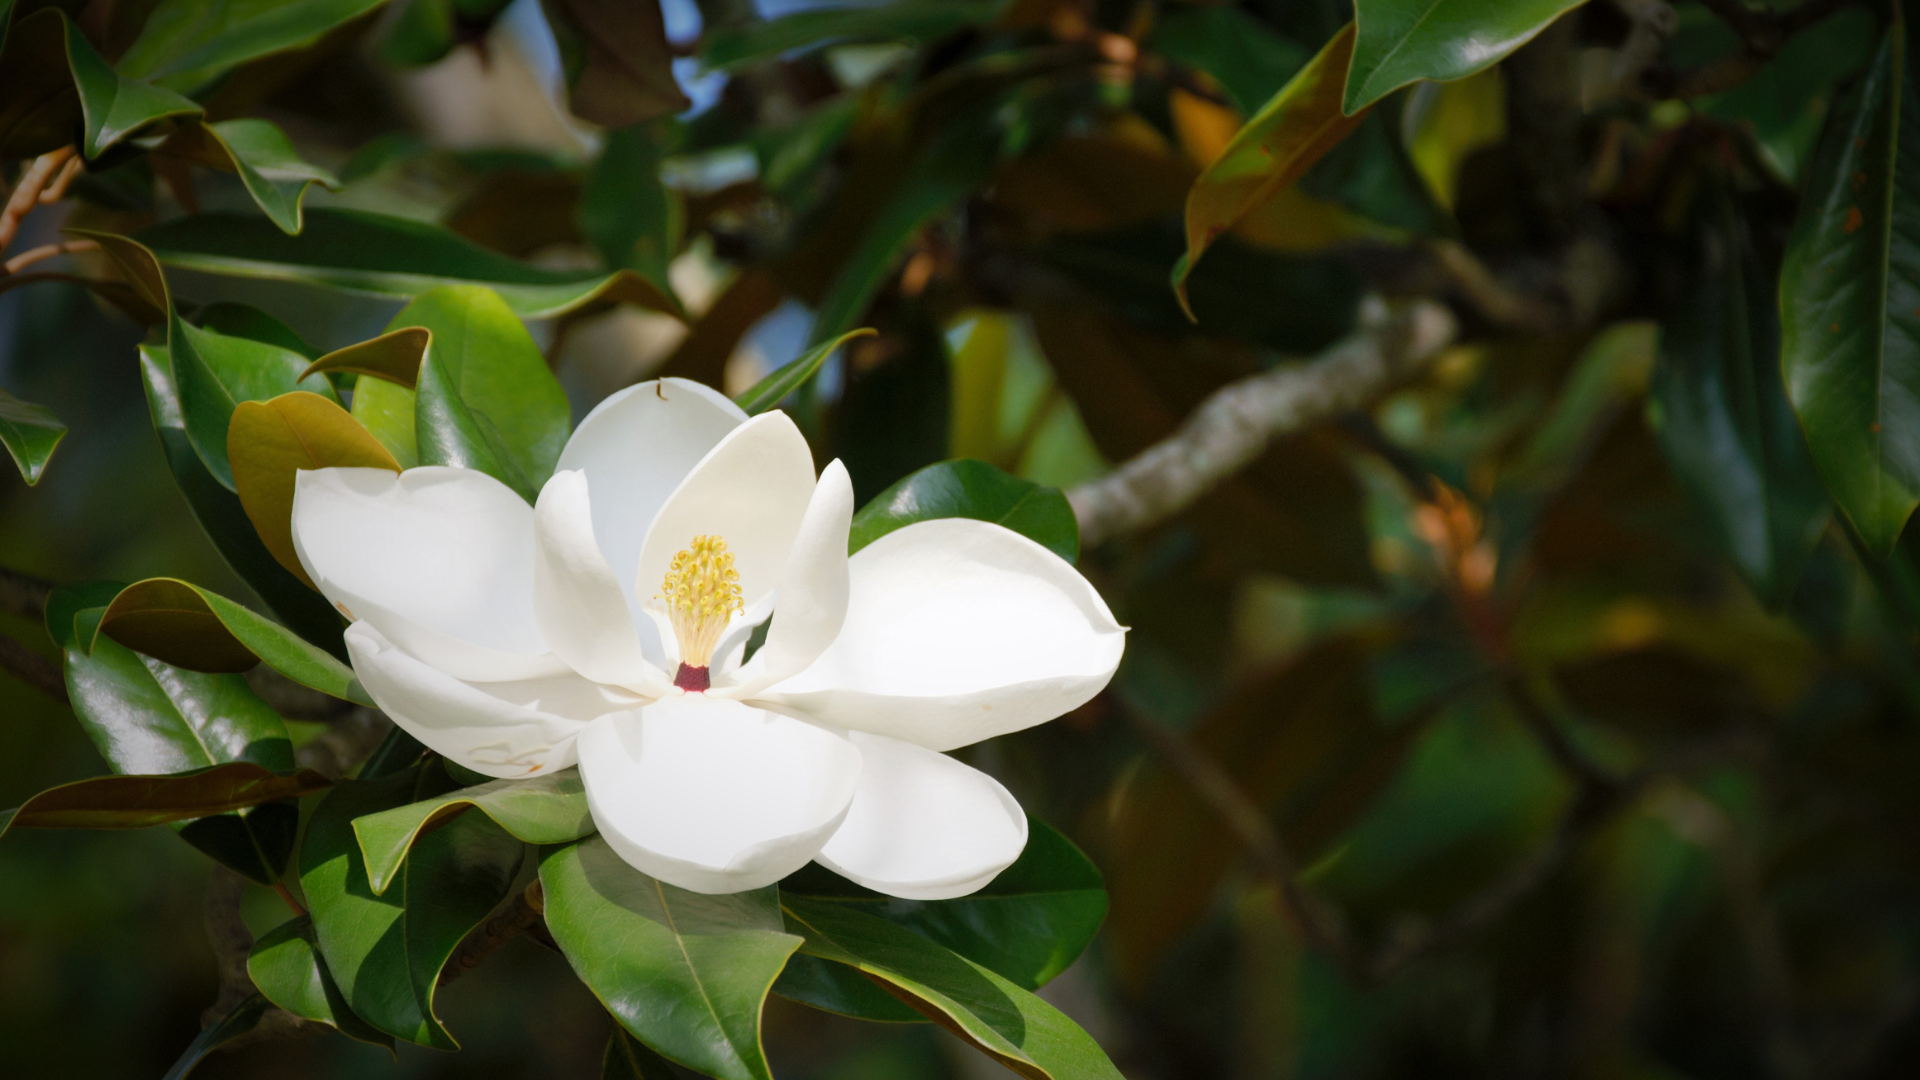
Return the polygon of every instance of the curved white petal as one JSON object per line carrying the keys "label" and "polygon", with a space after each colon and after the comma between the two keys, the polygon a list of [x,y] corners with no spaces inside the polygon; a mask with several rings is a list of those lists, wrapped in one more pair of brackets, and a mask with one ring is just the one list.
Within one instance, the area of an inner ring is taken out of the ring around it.
{"label": "curved white petal", "polygon": [[[657,666],[651,662],[621,586],[597,544],[593,529],[588,480],[582,471],[557,471],[542,489],[535,508],[534,607],[541,631],[556,655],[587,679],[660,692],[668,684]],[[659,649],[652,621],[645,623],[646,640]]]}
{"label": "curved white petal", "polygon": [[579,738],[579,759],[592,814],[603,837],[623,859],[651,876],[697,893],[733,893],[774,883],[812,859],[845,817],[861,772],[860,752],[846,738],[817,726],[731,701],[689,695],[665,697],[636,711],[596,720]]}
{"label": "curved white petal", "polygon": [[532,580],[533,512],[526,502],[495,478],[475,470],[425,466],[400,473],[375,468],[334,468],[298,471],[291,522],[296,553],[323,594],[415,656],[461,679],[489,681],[558,675],[567,668],[549,652],[534,617]]}
{"label": "curved white petal", "polygon": [[784,413],[768,412],[755,417],[731,431],[686,477],[654,518],[638,557],[637,597],[645,604],[657,593],[672,559],[698,535],[720,535],[733,557],[744,602],[752,606],[777,586],[787,564],[788,555],[812,497],[816,482],[810,449],[800,431]]}
{"label": "curved white petal", "polygon": [[843,464],[835,459],[822,472],[790,552],[764,644],[749,663],[713,692],[730,696],[744,696],[803,671],[836,639],[844,622],[849,597],[848,542],[854,499],[850,479]]}
{"label": "curved white petal", "polygon": [[886,534],[850,559],[850,595],[845,624],[833,645],[806,671],[755,696],[834,725],[903,739],[936,750],[947,750],[1050,720],[1086,702],[1107,684],[1120,660],[1125,635],[1094,588],[1071,565],[1032,541],[992,523],[957,518],[919,522]]}
{"label": "curved white petal", "polygon": [[643,623],[640,602],[635,597],[635,572],[650,523],[687,474],[733,429],[748,419],[740,408],[718,391],[689,380],[670,378],[644,382],[611,395],[592,410],[573,433],[559,458],[556,469],[585,471],[592,497],[593,528],[601,550],[619,581],[636,623]]}
{"label": "curved white petal", "polygon": [[348,628],[344,637],[357,675],[377,704],[402,728],[439,754],[481,773],[500,778],[518,778],[567,768],[575,764],[575,739],[591,720],[607,713],[634,708],[645,699],[600,686],[571,673],[559,677],[478,684],[458,680],[408,655],[363,621]]}
{"label": "curved white petal", "polygon": [[1028,841],[1028,820],[1015,798],[993,778],[945,755],[911,743],[855,731],[849,737],[862,755],[862,771],[854,800],[842,824],[816,858],[822,864],[854,882],[883,893],[914,900],[941,900],[965,895],[982,888],[1017,859]]}

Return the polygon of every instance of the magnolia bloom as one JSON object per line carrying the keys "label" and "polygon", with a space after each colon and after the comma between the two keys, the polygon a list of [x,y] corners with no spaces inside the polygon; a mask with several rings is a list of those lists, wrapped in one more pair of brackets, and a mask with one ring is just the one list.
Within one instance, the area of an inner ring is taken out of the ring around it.
{"label": "magnolia bloom", "polygon": [[595,824],[614,850],[646,874],[696,892],[725,893],[763,887],[815,860],[862,885],[903,898],[942,899],[974,892],[1016,859],[1028,838],[1025,814],[1000,783],[941,752],[1043,722],[1081,705],[1106,685],[1121,658],[1124,634],[1091,584],[1057,555],[1010,530],[970,518],[912,523],[847,556],[853,494],[845,468],[835,460],[816,478],[807,442],[782,412],[749,417],[723,395],[693,382],[666,378],[613,395],[582,421],[533,507],[488,474],[459,468],[325,469],[298,473],[292,525],[298,556],[314,582],[353,622],[345,636],[357,676],[395,723],[450,760],[492,777],[523,778],[579,765]]}

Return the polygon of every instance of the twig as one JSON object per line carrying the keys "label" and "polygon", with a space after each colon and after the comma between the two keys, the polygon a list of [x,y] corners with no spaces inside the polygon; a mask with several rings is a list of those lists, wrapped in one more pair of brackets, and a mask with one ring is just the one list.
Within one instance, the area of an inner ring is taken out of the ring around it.
{"label": "twig", "polygon": [[41,156],[28,166],[4,207],[0,209],[0,253],[10,244],[22,219],[39,202],[40,196],[57,173],[76,152],[69,146]]}
{"label": "twig", "polygon": [[63,198],[72,183],[84,169],[85,159],[76,154],[69,157],[53,180],[41,193],[38,200],[41,205],[49,205]]}
{"label": "twig", "polygon": [[0,611],[23,618],[42,619],[47,601],[56,586],[56,582],[0,566]]}
{"label": "twig", "polygon": [[98,250],[99,246],[97,242],[90,240],[71,240],[32,248],[4,262],[4,274],[11,275],[34,263],[61,255]]}
{"label": "twig", "polygon": [[1138,733],[1149,743],[1156,755],[1183,777],[1193,791],[1215,811],[1253,857],[1264,875],[1278,886],[1287,905],[1300,924],[1306,941],[1313,947],[1351,968],[1351,952],[1338,911],[1299,881],[1299,865],[1277,829],[1259,806],[1244,792],[1226,770],[1179,735],[1132,710],[1123,710]]}
{"label": "twig", "polygon": [[1151,447],[1106,476],[1073,489],[1068,496],[1079,523],[1083,545],[1092,547],[1111,537],[1143,529],[1170,518],[1261,454],[1271,439],[1360,406],[1417,370],[1453,340],[1457,324],[1449,311],[1433,301],[1418,300],[1395,307],[1373,299],[1364,308],[1361,330],[1307,365],[1268,372],[1232,383],[1209,396],[1175,434]]}
{"label": "twig", "polygon": [[64,678],[58,665],[10,637],[0,633],[0,668],[10,672],[31,687],[49,697],[62,702],[69,700]]}
{"label": "twig", "polygon": [[443,985],[472,970],[508,941],[523,934],[534,936],[550,944],[552,939],[546,934],[543,917],[544,894],[537,878],[523,891],[515,896],[505,907],[467,935],[457,947],[440,973],[439,984]]}
{"label": "twig", "polygon": [[1438,240],[1427,245],[1449,284],[1487,320],[1504,328],[1539,334],[1548,334],[1564,327],[1568,319],[1555,303],[1511,289],[1503,282],[1463,244],[1449,240]]}

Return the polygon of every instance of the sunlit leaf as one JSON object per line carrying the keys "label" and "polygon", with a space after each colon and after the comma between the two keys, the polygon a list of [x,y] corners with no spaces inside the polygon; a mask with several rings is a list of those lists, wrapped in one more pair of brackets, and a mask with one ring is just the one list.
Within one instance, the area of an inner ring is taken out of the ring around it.
{"label": "sunlit leaf", "polygon": [[996,523],[1024,535],[1071,562],[1078,557],[1079,537],[1076,519],[1063,494],[1056,489],[1024,480],[982,462],[964,459],[931,465],[905,478],[866,504],[855,515],[849,540],[850,551],[856,551],[888,533],[915,522],[938,518],[963,517]]}
{"label": "sunlit leaf", "polygon": [[1441,82],[1464,78],[1497,63],[1583,0],[1512,0],[1492,5],[1473,0],[1357,0],[1354,13],[1359,35],[1353,45],[1351,66],[1346,70],[1343,110],[1355,114],[1398,88],[1423,79]]}
{"label": "sunlit leaf", "polygon": [[267,120],[244,118],[208,124],[197,123],[181,127],[163,141],[153,153],[187,159],[221,171],[237,173],[249,194],[276,226],[286,233],[298,233],[302,226],[302,200],[312,183],[336,190],[342,185],[331,173],[302,160],[283,131]]}
{"label": "sunlit leaf", "polygon": [[353,1012],[319,952],[310,915],[297,917],[263,934],[252,946],[247,961],[247,972],[255,985],[270,1002],[300,1018],[328,1025],[358,1040],[392,1048],[393,1037],[372,1027]]}
{"label": "sunlit leaf", "polygon": [[495,780],[356,819],[353,824],[375,894],[384,893],[395,878],[411,846],[423,834],[472,809],[476,808],[513,836],[528,843],[551,844],[570,842],[595,832],[578,772],[572,769],[522,780]]}
{"label": "sunlit leaf", "polygon": [[228,449],[240,502],[266,548],[283,567],[311,585],[294,547],[290,525],[297,471],[333,467],[374,467],[399,471],[399,465],[385,449],[339,405],[317,395],[298,390],[264,402],[244,401],[235,408],[228,436]]}
{"label": "sunlit leaf", "polygon": [[431,331],[420,325],[388,331],[375,338],[328,353],[316,359],[304,370],[303,375],[324,372],[352,373],[372,376],[409,389],[415,386],[420,365],[432,340]]}
{"label": "sunlit leaf", "polygon": [[850,339],[877,334],[876,330],[864,328],[846,333],[835,339],[808,350],[799,357],[771,373],[747,390],[736,396],[735,403],[751,416],[773,408],[817,374],[828,358]]}

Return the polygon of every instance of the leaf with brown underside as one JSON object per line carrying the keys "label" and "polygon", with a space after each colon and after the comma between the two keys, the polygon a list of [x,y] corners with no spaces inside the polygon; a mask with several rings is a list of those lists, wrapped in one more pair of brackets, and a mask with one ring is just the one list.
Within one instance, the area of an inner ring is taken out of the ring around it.
{"label": "leaf with brown underside", "polygon": [[312,585],[296,554],[290,529],[296,471],[332,467],[374,467],[401,471],[393,456],[345,409],[317,395],[298,390],[263,402],[241,402],[234,410],[228,437],[228,451],[241,504],[268,550],[288,570]]}

